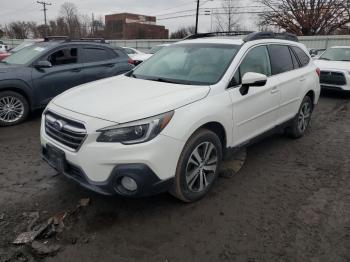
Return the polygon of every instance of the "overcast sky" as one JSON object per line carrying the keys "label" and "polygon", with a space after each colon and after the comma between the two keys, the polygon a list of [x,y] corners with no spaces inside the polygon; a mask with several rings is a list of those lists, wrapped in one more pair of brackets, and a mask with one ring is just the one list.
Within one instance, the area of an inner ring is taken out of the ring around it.
{"label": "overcast sky", "polygon": [[[165,25],[171,32],[182,26],[187,26],[195,23],[195,16],[172,19],[165,19],[163,18],[185,15],[194,13],[196,6],[196,1],[192,0],[69,0],[67,1],[75,4],[81,14],[88,14],[90,17],[93,11],[95,16],[124,12],[138,13],[139,14],[157,16],[157,23],[160,25]],[[42,24],[44,20],[43,16],[42,6],[31,0],[0,0],[0,25],[16,20],[34,21]],[[52,3],[47,12],[48,19],[53,19],[57,17],[59,12],[60,6],[68,0],[46,0]],[[200,16],[199,31],[204,32],[210,31],[211,27],[211,16]],[[221,0],[201,0],[202,8],[215,8],[221,6]],[[254,18],[245,16],[241,19],[247,30],[255,30]],[[241,0],[245,5],[251,0]],[[177,13],[185,10],[190,10],[185,13]],[[216,21],[213,17],[213,23]]]}

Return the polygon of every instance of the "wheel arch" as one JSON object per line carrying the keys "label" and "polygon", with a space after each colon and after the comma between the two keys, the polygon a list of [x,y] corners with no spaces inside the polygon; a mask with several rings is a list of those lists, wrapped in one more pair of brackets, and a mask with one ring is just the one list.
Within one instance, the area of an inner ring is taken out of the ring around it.
{"label": "wheel arch", "polygon": [[27,101],[29,105],[29,108],[32,109],[33,102],[31,97],[27,91],[23,88],[18,86],[19,85],[6,85],[4,86],[0,85],[0,93],[3,92],[10,91],[18,93],[24,97]]}
{"label": "wheel arch", "polygon": [[311,100],[314,106],[316,103],[316,96],[314,91],[313,90],[309,90],[304,97],[306,97],[306,96],[310,97]]}
{"label": "wheel arch", "polygon": [[223,150],[224,150],[224,152],[227,147],[227,135],[226,131],[224,127],[221,123],[215,121],[211,121],[202,125],[193,132],[194,133],[201,129],[207,129],[215,133],[219,138],[221,142]]}

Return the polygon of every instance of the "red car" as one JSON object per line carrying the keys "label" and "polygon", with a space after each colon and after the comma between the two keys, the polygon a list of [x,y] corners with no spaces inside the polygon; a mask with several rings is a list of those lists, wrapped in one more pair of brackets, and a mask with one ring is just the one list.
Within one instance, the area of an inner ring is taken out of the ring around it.
{"label": "red car", "polygon": [[12,54],[8,52],[0,52],[0,61],[4,59],[10,55]]}

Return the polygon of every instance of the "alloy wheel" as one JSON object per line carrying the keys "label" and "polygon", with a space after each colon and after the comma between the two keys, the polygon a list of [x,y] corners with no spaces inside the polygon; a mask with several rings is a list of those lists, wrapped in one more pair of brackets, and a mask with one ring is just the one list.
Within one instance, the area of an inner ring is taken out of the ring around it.
{"label": "alloy wheel", "polygon": [[186,171],[186,182],[189,189],[193,192],[202,192],[214,181],[217,168],[218,168],[218,157],[217,150],[214,144],[210,142],[203,142],[195,148],[190,157],[187,164]]}
{"label": "alloy wheel", "polygon": [[1,98],[0,99],[0,120],[6,123],[12,123],[17,121],[22,118],[22,117],[24,113],[24,105],[22,101],[16,97],[10,96],[6,96]]}
{"label": "alloy wheel", "polygon": [[302,106],[299,113],[298,120],[298,127],[300,132],[303,133],[304,133],[308,126],[309,125],[311,116],[312,110],[311,104],[309,102],[305,102]]}

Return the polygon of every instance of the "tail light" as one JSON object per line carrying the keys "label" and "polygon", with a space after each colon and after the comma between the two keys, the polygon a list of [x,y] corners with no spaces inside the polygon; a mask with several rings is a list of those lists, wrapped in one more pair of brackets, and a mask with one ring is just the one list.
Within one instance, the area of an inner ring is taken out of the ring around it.
{"label": "tail light", "polygon": [[320,78],[321,72],[320,68],[317,68],[316,71],[317,74]]}
{"label": "tail light", "polygon": [[128,60],[128,64],[134,65],[135,64],[134,59],[133,61],[130,57]]}

